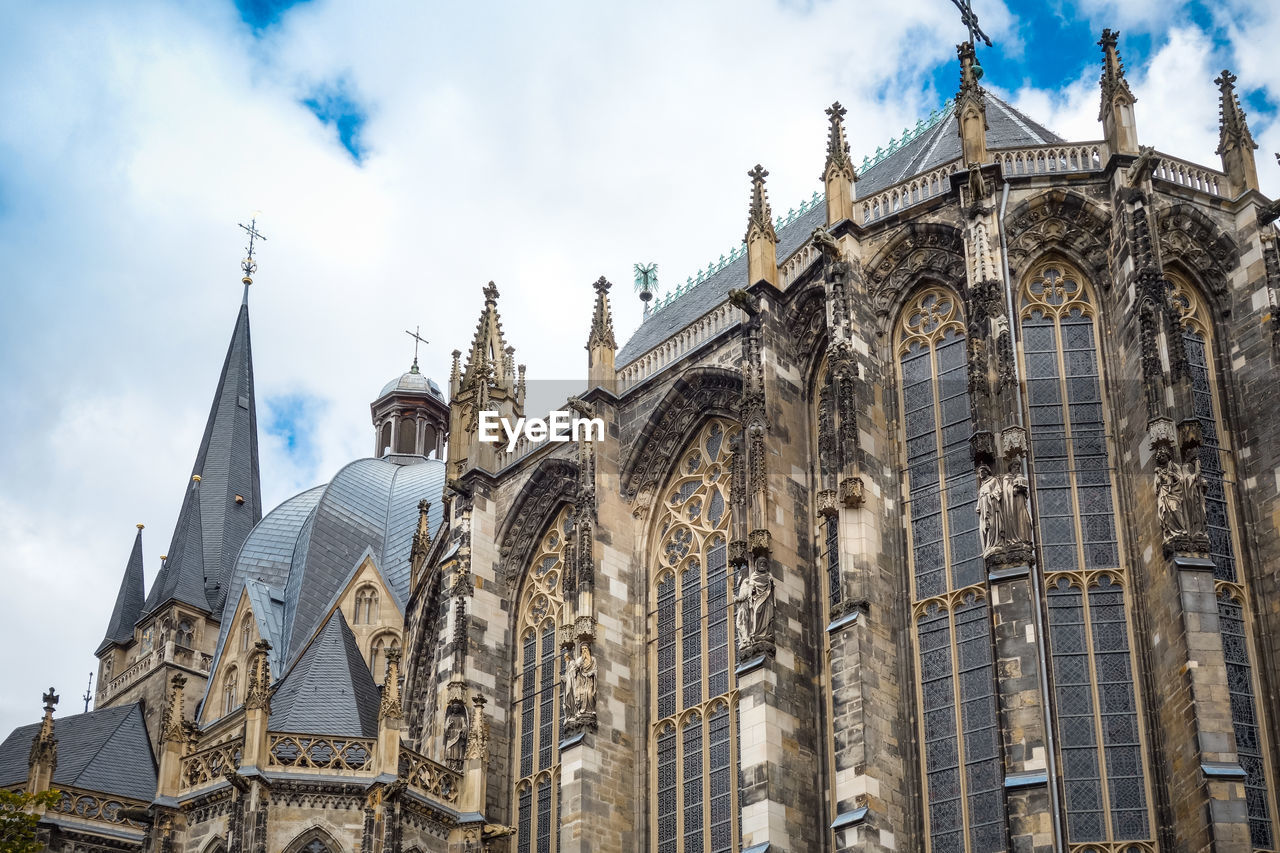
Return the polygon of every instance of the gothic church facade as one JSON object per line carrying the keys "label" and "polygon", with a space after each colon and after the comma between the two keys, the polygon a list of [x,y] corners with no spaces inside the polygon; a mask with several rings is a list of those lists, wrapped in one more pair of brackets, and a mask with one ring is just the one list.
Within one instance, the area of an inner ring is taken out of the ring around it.
{"label": "gothic church facade", "polygon": [[524,416],[526,379],[500,324],[498,289],[490,283],[469,350],[455,352],[447,394],[414,368],[385,387],[372,406],[376,454],[261,515],[247,301],[242,305],[170,551],[150,592],[144,590],[140,530],[103,643],[95,711],[43,718],[0,743],[0,785],[64,793],[39,824],[48,850],[210,853],[742,851],[1065,851],[1277,851],[1277,681],[1280,677],[1280,308],[1279,204],[1260,194],[1250,132],[1228,71],[1221,75],[1220,169],[1184,161],[1147,146],[1112,31],[1104,31],[1099,140],[1068,143],[983,89],[971,44],[960,45],[961,89],[947,106],[859,169],[851,159],[839,103],[831,107],[821,194],[784,218],[772,215],[761,166],[752,170],[744,246],[651,307],[648,272],[638,273],[646,320],[619,349],[605,279],[595,283],[586,390],[565,407],[605,423],[605,439],[501,446],[480,440],[480,412]]}

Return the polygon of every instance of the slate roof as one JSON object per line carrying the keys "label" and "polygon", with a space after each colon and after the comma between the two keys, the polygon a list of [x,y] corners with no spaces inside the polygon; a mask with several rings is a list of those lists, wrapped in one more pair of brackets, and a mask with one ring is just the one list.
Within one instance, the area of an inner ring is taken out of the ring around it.
{"label": "slate roof", "polygon": [[141,616],[145,598],[145,587],[142,548],[142,528],[139,526],[103,641],[97,649],[94,655],[100,654],[114,644],[127,644],[132,641],[135,624]]}
{"label": "slate roof", "polygon": [[377,736],[380,694],[356,641],[340,610],[335,610],[322,629],[284,676],[272,697],[268,728],[273,731],[370,738]]}
{"label": "slate roof", "polygon": [[[199,484],[189,481],[167,558],[147,598],[144,611],[148,614],[171,599],[214,612],[220,611],[228,594],[227,583],[242,543],[261,518],[261,497],[249,317],[246,296],[240,308],[192,473],[201,477]],[[235,502],[237,494],[243,497],[242,505]]]}
{"label": "slate roof", "polygon": [[[651,314],[617,353],[616,366],[621,369],[722,303],[732,288],[745,286],[747,282],[747,261],[744,253],[673,301]],[[865,198],[881,190],[958,158],[961,154],[961,144],[952,102],[935,123],[919,135],[860,174],[856,186],[857,198]],[[1059,142],[1064,140],[987,91],[987,145],[992,149]],[[777,258],[781,262],[807,239],[816,227],[825,225],[825,205],[817,204],[778,230]]]}
{"label": "slate roof", "polygon": [[[157,780],[157,765],[150,746],[141,704],[134,703],[75,715],[54,718],[54,733],[58,743],[57,763],[52,781],[55,788],[60,785],[149,802],[154,799]],[[28,774],[28,762],[32,741],[39,729],[39,722],[16,728],[0,745],[0,787],[24,783]]]}

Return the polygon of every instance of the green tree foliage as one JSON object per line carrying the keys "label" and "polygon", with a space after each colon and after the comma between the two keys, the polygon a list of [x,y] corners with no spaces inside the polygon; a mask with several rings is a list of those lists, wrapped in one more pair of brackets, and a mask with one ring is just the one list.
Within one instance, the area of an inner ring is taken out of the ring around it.
{"label": "green tree foliage", "polygon": [[53,806],[59,802],[61,795],[59,791],[52,790],[33,795],[22,792],[0,791],[0,853],[39,853],[43,848],[36,840],[36,828],[39,817],[39,811]]}

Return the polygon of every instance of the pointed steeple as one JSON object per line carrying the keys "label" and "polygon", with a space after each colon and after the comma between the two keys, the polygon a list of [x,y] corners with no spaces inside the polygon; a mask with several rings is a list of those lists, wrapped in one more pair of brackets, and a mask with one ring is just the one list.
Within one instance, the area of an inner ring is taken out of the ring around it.
{"label": "pointed steeple", "polygon": [[958,123],[958,130],[962,143],[963,162],[966,166],[984,164],[987,159],[986,131],[988,127],[985,102],[985,91],[978,83],[983,71],[977,61],[973,42],[966,42],[956,46],[961,67],[961,84],[955,99],[955,113]]}
{"label": "pointed steeple", "polygon": [[144,613],[149,614],[171,599],[220,614],[227,594],[226,584],[242,543],[262,515],[255,400],[247,294],[249,274],[245,272],[245,292],[221,372],[168,555],[147,597]]}
{"label": "pointed steeple", "polygon": [[586,348],[588,352],[588,379],[589,387],[604,387],[610,391],[614,390],[616,379],[614,363],[617,346],[614,334],[608,293],[612,284],[602,276],[593,285],[596,295],[590,332]]}
{"label": "pointed steeple", "polygon": [[772,215],[763,181],[770,173],[758,164],[748,174],[752,181],[752,188],[747,231],[743,241],[747,244],[748,264],[748,287],[763,280],[777,287],[777,261],[776,252],[777,236],[772,220]]}
{"label": "pointed steeple", "polygon": [[142,533],[144,525],[138,524],[134,544],[122,580],[106,633],[94,655],[100,655],[112,645],[123,645],[132,641],[134,634],[134,626],[142,614],[146,595],[145,590],[142,547]]}
{"label": "pointed steeple", "polygon": [[1234,87],[1237,77],[1225,68],[1215,82],[1220,88],[1220,134],[1217,152],[1222,158],[1223,168],[1231,182],[1234,195],[1259,188],[1255,160],[1253,152],[1258,147],[1254,141],[1247,123],[1246,116]]}
{"label": "pointed steeple", "polygon": [[1100,80],[1101,96],[1099,118],[1103,125],[1104,136],[1111,153],[1137,154],[1139,150],[1133,105],[1136,101],[1125,76],[1123,63],[1117,49],[1119,32],[1108,28],[1103,30],[1101,38],[1098,43],[1104,54],[1103,68]]}
{"label": "pointed steeple", "polygon": [[848,111],[837,101],[825,111],[829,120],[829,130],[825,165],[822,178],[826,189],[827,226],[845,219],[851,219],[853,215],[854,185],[857,179],[850,155],[850,147],[845,134],[843,119]]}
{"label": "pointed steeple", "polygon": [[494,444],[479,441],[477,432],[479,412],[490,411],[512,422],[523,415],[524,391],[524,366],[515,364],[514,348],[506,344],[497,308],[498,290],[492,281],[483,290],[485,301],[461,374],[457,377],[457,356],[451,382],[449,442],[449,477],[455,479],[469,468],[482,466],[492,471]]}

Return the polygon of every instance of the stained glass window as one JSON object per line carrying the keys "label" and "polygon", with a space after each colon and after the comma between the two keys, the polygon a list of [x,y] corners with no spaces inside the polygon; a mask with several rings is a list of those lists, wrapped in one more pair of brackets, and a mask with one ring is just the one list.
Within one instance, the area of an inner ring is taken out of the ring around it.
{"label": "stained glass window", "polygon": [[570,527],[569,507],[562,508],[544,534],[520,592],[515,694],[517,698],[513,712],[517,730],[515,740],[519,750],[515,788],[517,824],[516,850],[522,853],[549,853],[558,843],[559,810],[558,793],[562,663],[557,646],[557,627],[562,619],[564,603],[562,585],[567,531]]}
{"label": "stained glass window", "polygon": [[1034,269],[1022,288],[1019,313],[1026,384],[1032,472],[1042,566],[1046,576],[1050,647],[1061,772],[1069,843],[1150,840],[1152,835],[1138,707],[1119,554],[1094,310],[1081,275],[1066,264],[1050,261]]}
{"label": "stained glass window", "polygon": [[650,618],[650,641],[655,681],[651,711],[653,757],[651,812],[653,846],[657,853],[682,853],[686,851],[730,853],[740,835],[737,822],[737,742],[728,735],[736,723],[733,696],[732,612],[733,580],[727,560],[729,436],[738,428],[722,420],[709,421],[679,458],[655,521],[657,541]]}
{"label": "stained glass window", "polygon": [[823,555],[825,560],[828,579],[829,605],[834,606],[841,603],[843,599],[840,570],[839,535],[839,519],[837,515],[829,515],[824,520],[824,532]]}
{"label": "stained glass window", "polygon": [[899,359],[906,452],[908,504],[915,625],[921,693],[921,719],[931,851],[1005,851],[1006,825],[991,632],[976,514],[976,479],[968,448],[972,431],[963,320],[956,295],[941,288],[927,288],[910,300],[899,328]]}
{"label": "stained glass window", "polygon": [[1190,371],[1194,414],[1201,426],[1202,442],[1198,457],[1207,486],[1205,502],[1207,529],[1215,575],[1220,587],[1217,602],[1226,667],[1232,719],[1239,761],[1246,774],[1246,803],[1252,844],[1255,848],[1274,849],[1275,845],[1263,734],[1249,653],[1247,611],[1243,604],[1248,594],[1238,575],[1227,499],[1226,454],[1220,439],[1212,361],[1205,312],[1201,301],[1184,281],[1174,276],[1171,298],[1181,324],[1182,343]]}

